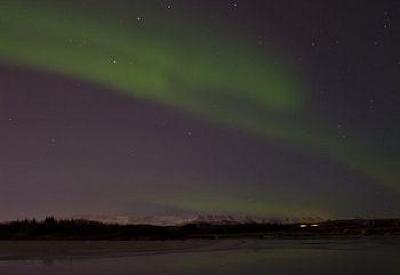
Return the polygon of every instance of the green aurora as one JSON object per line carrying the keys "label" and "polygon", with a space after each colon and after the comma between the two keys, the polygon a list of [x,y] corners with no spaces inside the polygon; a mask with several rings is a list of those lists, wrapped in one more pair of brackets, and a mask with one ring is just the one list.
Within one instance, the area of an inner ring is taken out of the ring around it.
{"label": "green aurora", "polygon": [[[275,53],[266,54],[254,45],[246,44],[239,34],[231,34],[194,22],[182,22],[177,19],[175,23],[163,24],[162,14],[153,11],[152,16],[132,19],[124,24],[113,19],[112,13],[104,20],[106,12],[100,7],[95,11],[84,11],[66,3],[63,7],[44,2],[40,5],[24,5],[24,1],[8,1],[0,4],[0,55],[4,63],[17,64],[74,77],[113,89],[128,96],[153,101],[178,108],[210,122],[233,126],[253,134],[287,142],[296,146],[299,150],[310,151],[319,156],[331,158],[375,179],[379,183],[398,192],[400,173],[396,167],[399,158],[372,149],[362,141],[341,141],[336,138],[334,132],[324,127],[324,122],[315,118],[307,110],[306,86],[288,65],[277,65]],[[146,10],[146,4],[136,4],[137,10]],[[204,207],[183,203],[197,209]]]}

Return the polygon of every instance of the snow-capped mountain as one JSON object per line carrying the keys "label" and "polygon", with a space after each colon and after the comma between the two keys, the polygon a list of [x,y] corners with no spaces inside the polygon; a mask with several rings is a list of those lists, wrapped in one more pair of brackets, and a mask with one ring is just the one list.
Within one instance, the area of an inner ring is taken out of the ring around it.
{"label": "snow-capped mountain", "polygon": [[223,215],[209,215],[194,214],[190,215],[183,215],[151,216],[134,216],[114,215],[116,216],[108,215],[85,215],[73,216],[74,219],[83,219],[101,222],[110,224],[131,225],[143,225],[170,226],[176,226],[188,224],[211,224],[218,225],[241,224],[256,223],[260,224],[269,223],[318,223],[323,221],[325,219],[318,217],[286,218],[273,218],[261,217],[245,216]]}

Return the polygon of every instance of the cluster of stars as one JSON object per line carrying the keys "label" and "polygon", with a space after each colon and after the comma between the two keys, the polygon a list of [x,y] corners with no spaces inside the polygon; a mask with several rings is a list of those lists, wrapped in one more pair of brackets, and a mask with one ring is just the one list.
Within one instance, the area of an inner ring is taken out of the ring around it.
{"label": "cluster of stars", "polygon": [[384,11],[384,21],[383,25],[384,29],[389,29],[391,28],[390,15],[388,11]]}
{"label": "cluster of stars", "polygon": [[342,140],[343,140],[347,139],[347,135],[345,134],[344,127],[343,123],[338,123],[336,126],[336,127],[338,131],[338,137]]}

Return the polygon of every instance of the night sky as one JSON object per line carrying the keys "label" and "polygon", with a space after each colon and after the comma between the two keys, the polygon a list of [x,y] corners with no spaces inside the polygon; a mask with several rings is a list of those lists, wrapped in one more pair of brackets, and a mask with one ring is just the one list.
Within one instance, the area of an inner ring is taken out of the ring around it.
{"label": "night sky", "polygon": [[31,1],[7,0],[0,3],[0,220],[28,217],[87,215],[178,215],[191,213],[289,217],[399,217],[400,209],[400,1],[243,0],[239,1],[216,0],[144,1],[112,0]]}

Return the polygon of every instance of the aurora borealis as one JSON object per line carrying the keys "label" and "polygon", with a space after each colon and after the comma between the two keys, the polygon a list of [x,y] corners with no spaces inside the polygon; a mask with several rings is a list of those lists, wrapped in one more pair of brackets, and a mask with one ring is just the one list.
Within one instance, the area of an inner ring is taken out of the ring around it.
{"label": "aurora borealis", "polygon": [[[90,1],[2,1],[0,9],[1,144],[3,148],[0,195],[3,216],[56,215],[100,212],[109,213],[198,212],[285,216],[316,216],[393,215],[400,210],[398,122],[399,57],[395,50],[399,47],[398,16],[391,2],[369,5],[352,20],[351,15],[356,4],[331,4],[331,12],[313,0],[303,16],[301,5],[289,1],[279,4],[274,1],[170,1]],[[367,22],[365,27],[358,23],[345,29],[342,22]],[[20,201],[11,199],[21,192],[27,192]],[[67,201],[77,201],[71,207]]]}

